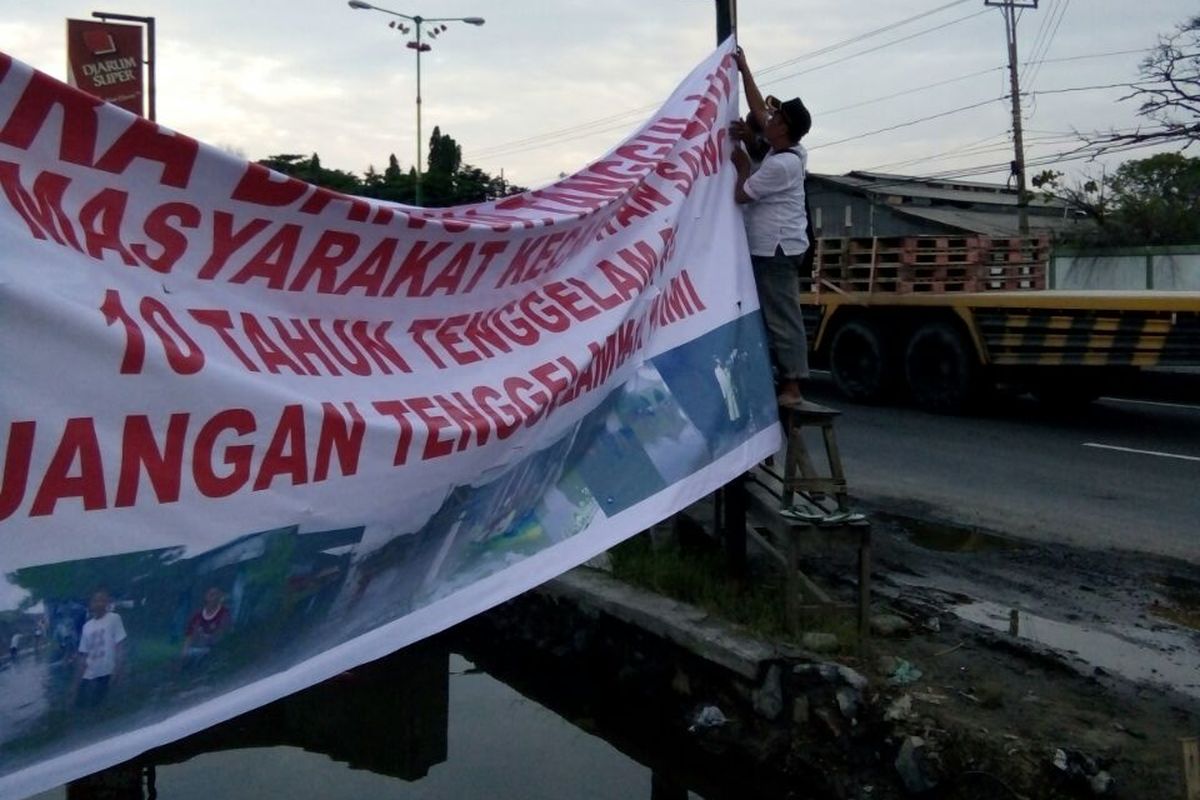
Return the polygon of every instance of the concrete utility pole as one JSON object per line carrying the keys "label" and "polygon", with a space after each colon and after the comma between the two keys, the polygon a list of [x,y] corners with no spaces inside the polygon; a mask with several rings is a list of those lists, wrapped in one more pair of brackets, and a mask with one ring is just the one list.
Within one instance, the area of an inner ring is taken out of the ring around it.
{"label": "concrete utility pole", "polygon": [[1021,118],[1021,107],[1019,90],[1016,33],[1016,8],[1037,8],[1039,0],[984,0],[986,6],[1000,6],[1004,15],[1009,66],[1013,133],[1015,158],[1013,164],[1013,171],[1016,175],[1018,196],[1018,222],[1020,236],[1027,236],[1029,232],[1028,219],[1025,167]]}

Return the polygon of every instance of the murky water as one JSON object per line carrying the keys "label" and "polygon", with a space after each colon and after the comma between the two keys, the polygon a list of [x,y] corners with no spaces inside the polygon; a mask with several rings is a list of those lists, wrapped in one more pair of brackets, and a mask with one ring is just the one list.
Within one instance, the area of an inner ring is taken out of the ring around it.
{"label": "murky water", "polygon": [[1011,550],[1019,548],[1022,544],[1016,541],[964,527],[906,520],[905,526],[913,543],[922,548],[942,552],[973,552]]}
{"label": "murky water", "polygon": [[[1021,611],[1018,616],[1018,636],[1060,651],[1072,654],[1087,664],[1133,680],[1165,686],[1200,699],[1200,655],[1189,634],[1182,630],[1152,630],[1125,625],[1112,625],[1103,630],[1049,619]],[[962,605],[951,610],[959,617],[1001,631],[1009,631],[1011,609],[995,603],[981,601]]]}
{"label": "murky water", "polygon": [[[442,673],[419,676],[417,690],[388,697],[387,684],[397,687],[411,677],[412,665],[389,665],[390,673],[363,681],[355,674],[289,699],[153,753],[158,797],[174,800],[289,797],[359,798],[529,798],[598,800],[636,798],[681,800],[700,797],[682,787],[668,786],[647,767],[627,757],[607,742],[582,730],[489,675],[477,670],[464,657],[443,652],[432,665]],[[41,800],[67,798],[66,786],[38,796]],[[70,797],[99,797],[75,785]]]}

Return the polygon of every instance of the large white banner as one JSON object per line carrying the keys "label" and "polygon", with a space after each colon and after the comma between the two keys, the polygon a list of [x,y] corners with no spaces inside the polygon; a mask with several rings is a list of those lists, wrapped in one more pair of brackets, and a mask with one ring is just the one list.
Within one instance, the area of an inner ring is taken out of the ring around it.
{"label": "large white banner", "polygon": [[0,634],[12,649],[0,658],[0,798],[29,795],[198,730],[435,633],[572,567],[712,491],[777,448],[779,427],[740,213],[734,204],[727,125],[736,113],[737,75],[728,44],[705,59],[643,128],[607,155],[550,187],[484,204],[450,209],[417,209],[344,196],[267,171],[102,102],[0,54]]}

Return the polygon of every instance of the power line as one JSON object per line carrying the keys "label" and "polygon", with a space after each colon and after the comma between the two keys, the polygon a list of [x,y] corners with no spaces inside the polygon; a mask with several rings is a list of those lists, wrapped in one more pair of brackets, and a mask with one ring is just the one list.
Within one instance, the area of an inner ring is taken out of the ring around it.
{"label": "power line", "polygon": [[[1004,66],[997,66],[979,71],[881,96],[849,105],[828,109],[823,109],[822,114],[827,115],[897,98],[961,81],[1004,70]],[[1134,49],[1081,55],[1051,59],[1029,60],[1022,62],[1026,67],[1037,64],[1053,63],[1104,58],[1112,56],[1146,52],[1141,49]]]}
{"label": "power line", "polygon": [[871,49],[861,51],[805,69],[767,80],[760,81],[760,85],[770,85],[791,78],[817,71],[861,56],[870,54],[942,29],[967,21],[988,12],[985,9],[934,27],[926,29],[910,35],[889,41]]}
{"label": "power line", "polygon": [[[624,127],[628,124],[628,120],[609,124],[610,120],[622,119],[634,113],[640,113],[657,108],[656,104],[629,112],[543,135],[482,149],[473,154],[473,158],[486,159],[515,153],[598,134]],[[983,11],[885,43],[876,48],[860,52],[801,71],[769,80],[758,82],[763,86],[840,63],[944,28],[972,18],[987,11]],[[956,5],[964,0],[958,0],[949,6]],[[597,128],[597,124],[606,126]]]}
{"label": "power line", "polygon": [[811,151],[844,143],[891,131],[970,110],[1004,100],[1007,96],[1001,96],[931,115],[892,125],[830,142],[824,142],[807,148]]}
{"label": "power line", "polygon": [[[475,158],[491,158],[531,149],[525,145],[564,136],[566,141],[579,137],[572,135],[585,132],[589,135],[602,133],[627,124],[632,116],[644,114],[657,108],[659,104],[652,104],[569,127],[483,148],[471,155]],[[961,4],[968,0],[956,0],[944,6],[906,18],[897,22],[777,64],[769,66],[758,71],[759,76],[784,68],[800,61],[830,52]],[[819,69],[844,60],[873,52],[903,41],[935,31],[977,15],[973,14],[968,17],[953,21],[871,49],[813,68]],[[760,86],[793,76],[789,75],[769,81],[760,81]]]}
{"label": "power line", "polygon": [[801,61],[821,55],[898,28],[920,19],[962,4],[969,0],[955,0],[955,1],[926,12],[921,13],[842,41],[818,50],[810,52],[765,68],[759,71],[760,77],[773,71],[785,68]]}
{"label": "power line", "polygon": [[1027,81],[1023,75],[1021,79],[1022,85],[1032,88],[1040,74],[1042,65],[1040,61],[1048,51],[1054,39],[1070,5],[1071,0],[1063,0],[1056,6],[1057,16],[1052,12],[1049,16],[1054,19],[1053,24],[1048,33],[1040,50],[1035,53],[1038,62],[1034,67]]}
{"label": "power line", "polygon": [[993,67],[953,78],[905,90],[891,94],[852,104],[831,109],[823,109],[822,114],[827,115],[838,112],[852,109],[881,102],[943,86],[952,83],[958,82],[1001,70],[1004,67]]}
{"label": "power line", "polygon": [[[625,127],[639,117],[657,108],[659,104],[650,104],[568,127],[482,148],[471,154],[472,158],[487,160],[598,135]],[[826,111],[827,114],[843,111],[942,86],[954,82],[982,75],[1003,68],[997,67],[892,94]],[[1023,62],[1026,67],[1043,64],[1062,63],[1144,53],[1145,48],[1137,48],[1054,58],[1030,59]],[[865,34],[815,52],[766,68],[763,73],[862,39]],[[878,30],[890,29],[935,12],[927,12]],[[934,10],[941,11],[959,4],[960,0]],[[920,35],[941,29],[944,25],[915,34]],[[865,55],[876,50],[867,50],[850,57]],[[965,17],[946,24],[955,24],[971,17]],[[823,68],[826,64],[813,69]]]}
{"label": "power line", "polygon": [[1147,52],[1145,48],[1131,49],[1105,52],[1093,54],[1088,54],[1050,59],[1043,59],[1038,62],[1029,61],[1023,62],[1026,66],[1035,63],[1057,63],[1107,57],[1119,55],[1138,54]]}
{"label": "power line", "polygon": [[1043,90],[1027,93],[1032,95],[1069,93],[1083,91],[1099,90],[1117,88],[1127,89],[1156,85],[1153,83],[1134,83],[1124,82],[1122,83],[1108,84]]}

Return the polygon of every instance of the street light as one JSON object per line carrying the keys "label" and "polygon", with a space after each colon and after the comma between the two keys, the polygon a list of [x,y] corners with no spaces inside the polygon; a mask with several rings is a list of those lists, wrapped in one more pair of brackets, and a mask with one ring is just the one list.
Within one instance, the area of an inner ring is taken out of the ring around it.
{"label": "street light", "polygon": [[[422,42],[423,24],[435,24],[430,37],[434,38],[446,28],[445,22],[460,22],[477,26],[483,25],[486,21],[480,17],[452,17],[428,18],[417,15],[412,16],[403,14],[359,0],[348,0],[348,5],[353,9],[368,9],[382,12],[410,21],[413,25],[415,39],[407,43],[407,47],[416,51],[416,99],[417,151],[415,179],[415,205],[421,206],[422,155],[421,100],[421,53],[431,49],[430,45]],[[406,35],[410,28],[394,22],[390,25]]]}

